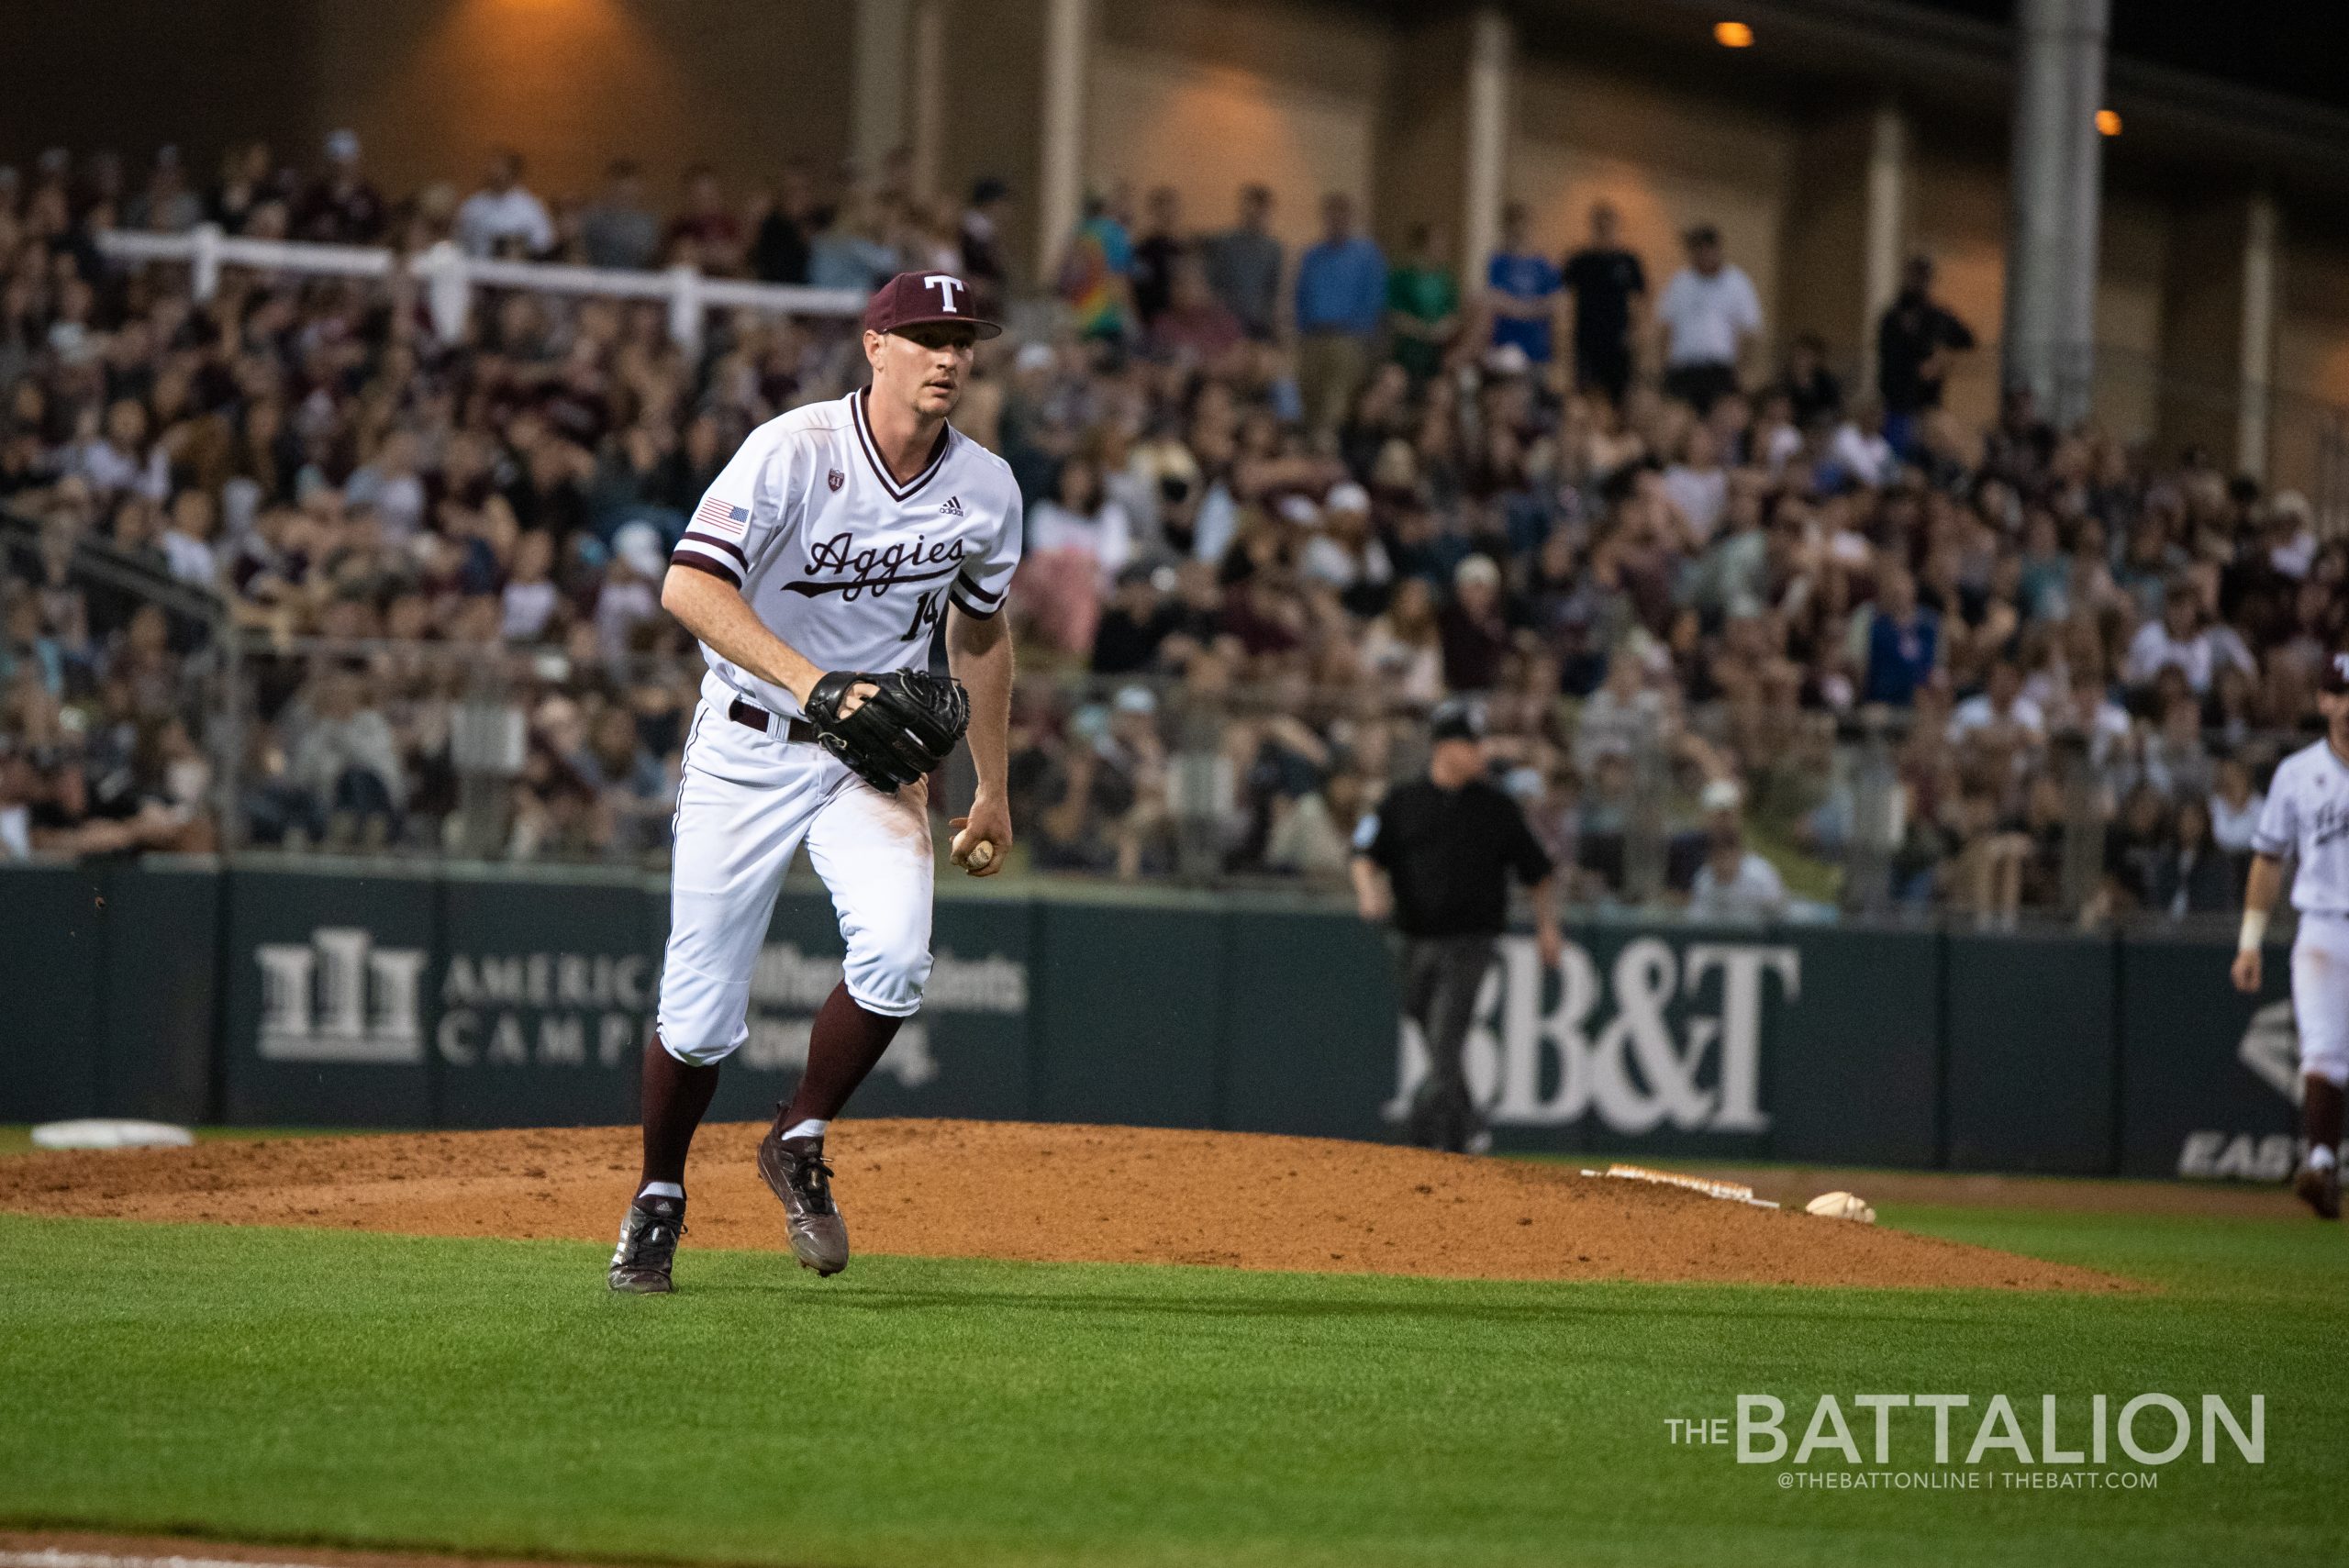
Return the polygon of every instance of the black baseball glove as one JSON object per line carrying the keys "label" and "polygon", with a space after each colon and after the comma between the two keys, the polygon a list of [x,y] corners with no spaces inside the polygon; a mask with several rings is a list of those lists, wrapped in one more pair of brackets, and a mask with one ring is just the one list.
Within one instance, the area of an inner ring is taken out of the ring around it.
{"label": "black baseball glove", "polygon": [[[872,786],[887,795],[937,769],[965,733],[970,715],[968,695],[958,680],[901,669],[887,673],[834,672],[825,674],[810,691],[806,712],[822,744]],[[878,690],[843,717],[840,706],[853,686],[868,682]]]}

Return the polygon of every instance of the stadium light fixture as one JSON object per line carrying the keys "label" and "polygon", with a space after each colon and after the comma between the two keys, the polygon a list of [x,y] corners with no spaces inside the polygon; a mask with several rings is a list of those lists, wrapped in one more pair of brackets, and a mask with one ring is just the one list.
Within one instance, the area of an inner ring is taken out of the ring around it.
{"label": "stadium light fixture", "polygon": [[1715,23],[1712,32],[1715,40],[1722,47],[1731,49],[1744,49],[1752,46],[1754,40],[1753,29],[1746,23],[1735,21],[1722,21]]}
{"label": "stadium light fixture", "polygon": [[2101,108],[2095,114],[2095,125],[2099,133],[2108,138],[2120,136],[2122,128],[2121,119],[2117,111],[2110,108]]}

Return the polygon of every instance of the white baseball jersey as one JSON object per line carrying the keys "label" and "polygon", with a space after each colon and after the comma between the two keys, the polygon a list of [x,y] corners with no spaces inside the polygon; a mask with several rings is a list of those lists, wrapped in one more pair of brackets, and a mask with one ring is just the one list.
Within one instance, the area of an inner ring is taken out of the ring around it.
{"label": "white baseball jersey", "polygon": [[2251,843],[2258,853],[2278,858],[2296,854],[2298,865],[2292,886],[2292,904],[2301,913],[2349,917],[2349,766],[2324,739],[2285,758],[2277,770]]}
{"label": "white baseball jersey", "polygon": [[[1003,460],[947,426],[927,466],[909,483],[900,484],[885,465],[869,429],[863,388],[841,399],[802,406],[757,428],[712,484],[672,555],[673,563],[709,572],[734,584],[764,625],[820,669],[882,672],[926,663],[931,635],[950,603],[974,617],[987,617],[1001,609],[1022,548],[1022,506],[1016,482]],[[801,715],[792,694],[735,666],[704,644],[704,657],[716,677],[739,695],[785,718]]]}

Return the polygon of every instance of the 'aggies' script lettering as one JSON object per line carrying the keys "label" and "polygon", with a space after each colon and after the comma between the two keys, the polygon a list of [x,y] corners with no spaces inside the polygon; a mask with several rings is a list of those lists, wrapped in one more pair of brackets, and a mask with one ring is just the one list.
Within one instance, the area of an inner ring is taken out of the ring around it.
{"label": "'aggies' script lettering", "polygon": [[840,592],[843,602],[852,602],[869,591],[878,597],[894,585],[936,580],[955,573],[966,551],[959,538],[929,544],[920,538],[859,549],[852,534],[845,531],[810,545],[808,554],[809,571],[829,576],[785,584],[785,590],[810,596]]}

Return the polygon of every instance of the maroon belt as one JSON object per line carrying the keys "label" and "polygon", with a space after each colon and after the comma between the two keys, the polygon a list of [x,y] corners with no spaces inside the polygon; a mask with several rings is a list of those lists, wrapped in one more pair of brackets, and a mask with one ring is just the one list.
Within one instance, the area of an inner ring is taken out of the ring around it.
{"label": "maroon belt", "polygon": [[[737,697],[729,706],[729,717],[732,721],[764,734],[772,733],[780,717]],[[793,718],[788,721],[785,738],[791,742],[813,743],[818,736],[815,728],[804,718]]]}

